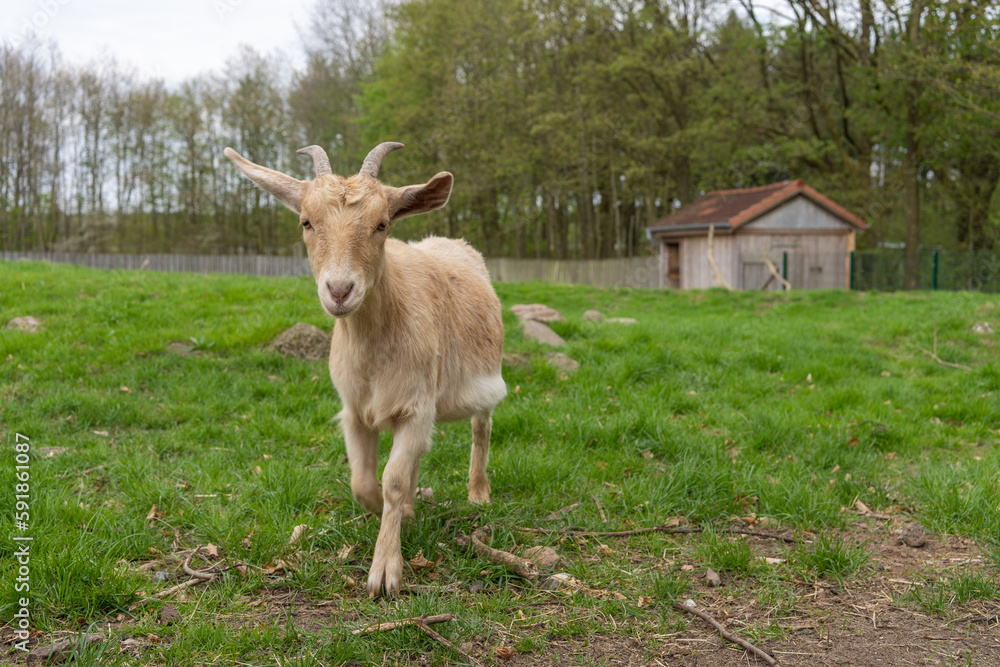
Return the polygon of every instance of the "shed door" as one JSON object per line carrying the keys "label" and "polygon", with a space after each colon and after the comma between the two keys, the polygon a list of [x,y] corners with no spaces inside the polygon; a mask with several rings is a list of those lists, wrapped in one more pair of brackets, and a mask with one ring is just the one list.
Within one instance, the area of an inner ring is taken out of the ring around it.
{"label": "shed door", "polygon": [[742,268],[741,275],[742,280],[741,289],[756,290],[780,290],[783,286],[773,275],[763,260],[755,260],[741,259]]}

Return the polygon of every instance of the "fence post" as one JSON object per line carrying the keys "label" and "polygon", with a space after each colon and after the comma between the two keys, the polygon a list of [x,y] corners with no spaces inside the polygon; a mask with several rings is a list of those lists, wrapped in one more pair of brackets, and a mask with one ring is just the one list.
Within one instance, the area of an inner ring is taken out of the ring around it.
{"label": "fence post", "polygon": [[[788,279],[788,252],[784,251],[782,254],[782,277],[787,281]],[[787,291],[787,283],[788,282],[782,284],[782,289]]]}
{"label": "fence post", "polygon": [[856,259],[855,257],[856,251],[851,250],[849,257],[849,289],[853,291],[856,289],[855,278],[855,263]]}
{"label": "fence post", "polygon": [[937,292],[938,288],[938,265],[939,267],[938,258],[938,250],[934,250],[932,255],[933,261],[932,284],[932,290]]}

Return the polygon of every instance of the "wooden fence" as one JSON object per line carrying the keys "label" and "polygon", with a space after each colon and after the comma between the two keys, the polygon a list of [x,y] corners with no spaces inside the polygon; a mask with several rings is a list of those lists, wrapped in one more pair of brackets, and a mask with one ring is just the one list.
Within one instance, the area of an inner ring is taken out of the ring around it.
{"label": "wooden fence", "polygon": [[[103,269],[142,270],[170,272],[217,273],[232,273],[265,276],[285,276],[312,275],[306,258],[252,255],[202,255],[33,252],[0,252],[0,260],[8,261],[22,259],[64,263]],[[658,257],[638,257],[632,258],[593,260],[562,260],[495,258],[485,260],[492,279],[498,282],[518,282],[535,280],[559,283],[582,284],[603,287],[658,287]]]}

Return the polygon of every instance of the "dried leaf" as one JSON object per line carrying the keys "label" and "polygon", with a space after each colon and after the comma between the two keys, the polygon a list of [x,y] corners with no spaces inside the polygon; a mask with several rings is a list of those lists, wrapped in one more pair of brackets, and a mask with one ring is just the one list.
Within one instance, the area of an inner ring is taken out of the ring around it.
{"label": "dried leaf", "polygon": [[162,516],[158,512],[157,504],[153,504],[146,516],[146,521],[152,521]]}
{"label": "dried leaf", "polygon": [[642,608],[651,604],[652,602],[652,597],[638,596],[637,607]]}
{"label": "dried leaf", "polygon": [[337,559],[345,562],[354,548],[354,545],[349,544],[345,543],[337,552]]}
{"label": "dried leaf", "polygon": [[291,536],[289,540],[289,544],[294,544],[301,540],[308,532],[311,528],[306,524],[299,524],[294,527]]}
{"label": "dried leaf", "polygon": [[683,564],[680,569],[683,571],[693,571],[694,569],[694,565],[690,564]]}
{"label": "dried leaf", "polygon": [[860,499],[856,499],[854,505],[855,508],[860,515],[867,516],[872,514],[872,510],[864,503]]}
{"label": "dried leaf", "polygon": [[604,544],[599,544],[599,550],[603,556],[613,556],[614,554],[613,550],[609,546]]}
{"label": "dried leaf", "polygon": [[494,653],[497,658],[502,659],[510,659],[515,655],[515,651],[511,647],[505,646],[500,646],[495,648]]}
{"label": "dried leaf", "polygon": [[131,389],[126,386],[121,386],[119,391],[122,393],[131,393]]}
{"label": "dried leaf", "polygon": [[424,557],[420,551],[416,556],[409,560],[408,562],[413,569],[417,571],[433,568],[435,564]]}
{"label": "dried leaf", "polygon": [[214,558],[219,558],[219,551],[217,546],[210,543],[206,545],[205,549],[208,556]]}
{"label": "dried leaf", "polygon": [[785,559],[772,557],[765,557],[764,560],[767,565],[779,565],[785,562]]}

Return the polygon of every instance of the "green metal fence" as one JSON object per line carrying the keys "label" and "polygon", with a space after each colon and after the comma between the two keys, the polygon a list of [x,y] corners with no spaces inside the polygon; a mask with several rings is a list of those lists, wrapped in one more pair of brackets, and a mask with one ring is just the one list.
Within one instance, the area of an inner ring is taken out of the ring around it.
{"label": "green metal fence", "polygon": [[[947,251],[929,250],[919,252],[918,290],[970,290],[988,292],[1000,292],[1000,253],[980,251]],[[853,252],[851,257],[850,280],[851,288],[857,290],[876,290],[891,291],[904,289],[905,250],[878,250]]]}

